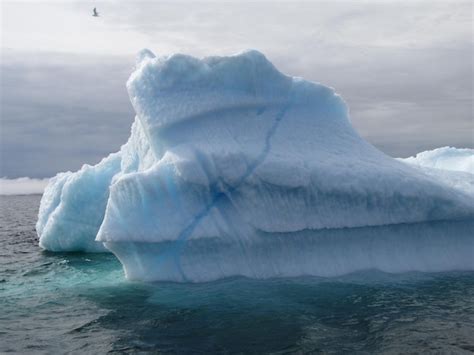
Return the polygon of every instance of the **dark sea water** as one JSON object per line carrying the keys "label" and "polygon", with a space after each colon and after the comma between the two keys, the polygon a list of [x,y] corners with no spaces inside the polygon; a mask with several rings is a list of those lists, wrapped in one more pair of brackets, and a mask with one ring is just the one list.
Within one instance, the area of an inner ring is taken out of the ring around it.
{"label": "dark sea water", "polygon": [[65,353],[187,353],[194,354],[225,353],[285,354],[290,353],[329,353],[460,354],[474,353],[474,272],[429,274],[414,273],[394,275],[372,272],[331,279],[307,278],[259,281],[239,278],[201,284],[156,283],[150,284],[130,282],[124,279],[120,263],[110,254],[59,254],[40,250],[34,228],[40,196],[1,196],[0,202],[0,352],[60,354]]}

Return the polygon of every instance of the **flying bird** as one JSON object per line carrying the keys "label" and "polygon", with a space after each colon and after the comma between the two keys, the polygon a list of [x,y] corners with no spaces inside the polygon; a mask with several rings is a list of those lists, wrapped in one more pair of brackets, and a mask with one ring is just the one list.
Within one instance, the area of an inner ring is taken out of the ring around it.
{"label": "flying bird", "polygon": [[95,7],[93,10],[93,15],[91,16],[95,17],[99,17],[99,13],[97,11]]}

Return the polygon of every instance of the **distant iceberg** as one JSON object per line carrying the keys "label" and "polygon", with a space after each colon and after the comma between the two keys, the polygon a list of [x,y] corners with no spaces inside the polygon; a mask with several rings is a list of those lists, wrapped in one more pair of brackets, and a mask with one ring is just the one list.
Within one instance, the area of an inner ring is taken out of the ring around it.
{"label": "distant iceberg", "polygon": [[474,201],[474,149],[446,147],[442,147],[429,151],[422,152],[413,157],[403,158],[397,158],[402,162],[407,163],[422,171],[428,175],[451,188],[459,190],[464,193],[469,194]]}
{"label": "distant iceberg", "polygon": [[472,195],[474,175],[466,172],[432,173],[387,156],[362,139],[352,127],[344,101],[330,87],[281,74],[259,51],[249,51],[233,56],[198,59],[181,53],[161,58],[144,49],[137,57],[136,68],[126,84],[136,115],[127,144],[95,166],[85,166],[77,173],[63,173],[52,179],[43,196],[37,226],[41,247],[55,251],[103,251],[105,247],[117,255],[130,279],[149,280],[204,281],[239,275],[258,278],[306,275],[332,276],[372,268],[391,272],[474,269],[474,205]]}
{"label": "distant iceberg", "polygon": [[415,156],[406,158],[401,160],[406,162],[412,164],[424,167],[455,171],[462,171],[474,174],[474,149],[459,149],[451,147],[442,147],[430,151],[426,151],[419,153]]}

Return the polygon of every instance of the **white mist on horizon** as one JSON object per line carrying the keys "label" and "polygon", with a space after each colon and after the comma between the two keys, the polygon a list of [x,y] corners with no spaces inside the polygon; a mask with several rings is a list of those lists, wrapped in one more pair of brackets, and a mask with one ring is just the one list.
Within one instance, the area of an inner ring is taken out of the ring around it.
{"label": "white mist on horizon", "polygon": [[0,179],[0,195],[21,195],[42,194],[50,179],[49,178],[39,179],[35,178],[23,177],[11,179],[5,177]]}

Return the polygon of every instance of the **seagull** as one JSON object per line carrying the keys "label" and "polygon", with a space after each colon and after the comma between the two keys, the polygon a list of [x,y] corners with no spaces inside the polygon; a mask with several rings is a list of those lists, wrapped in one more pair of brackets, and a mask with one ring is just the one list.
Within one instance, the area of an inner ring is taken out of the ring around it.
{"label": "seagull", "polygon": [[99,13],[97,11],[95,7],[93,10],[93,15],[91,16],[95,17],[99,17]]}

